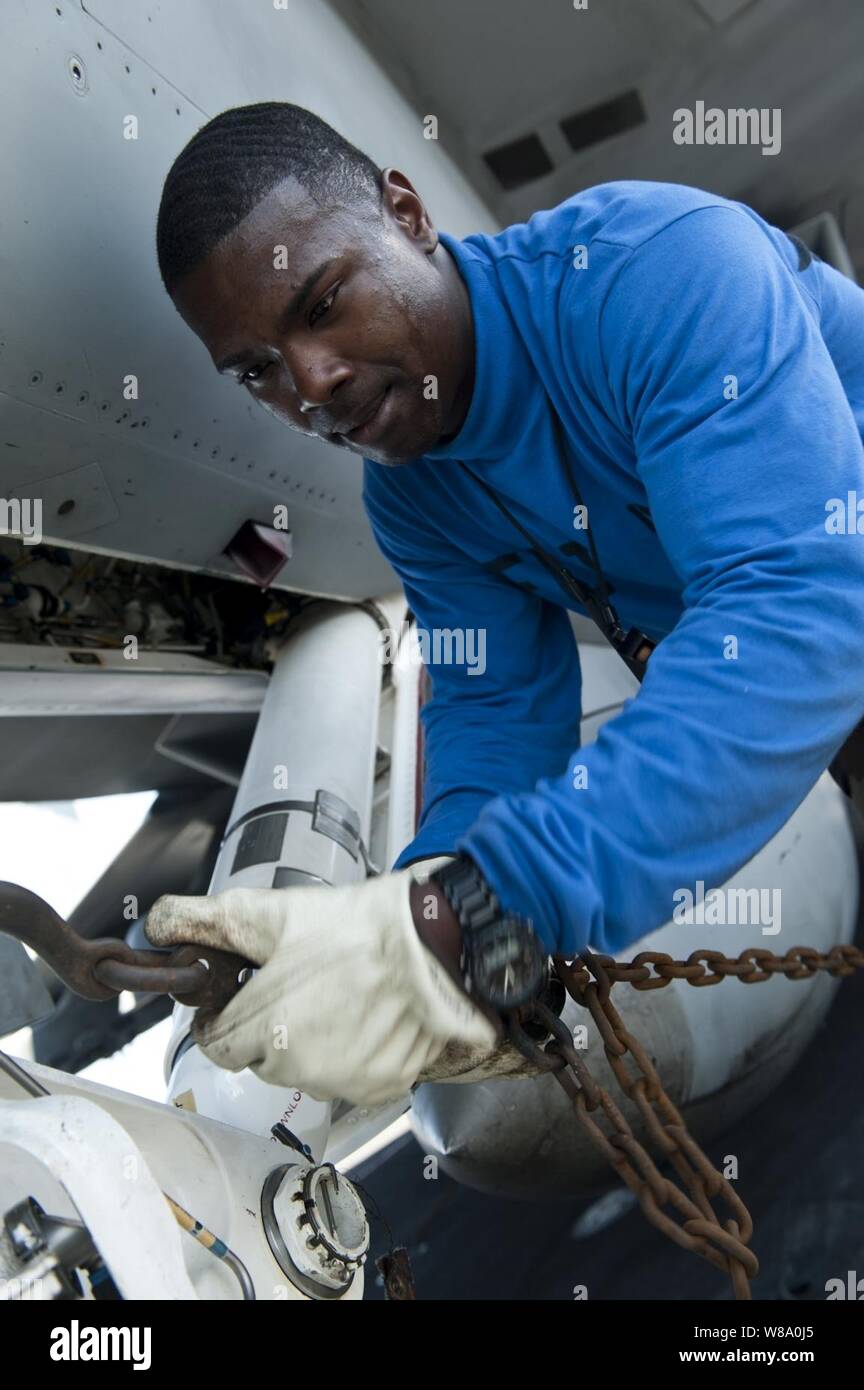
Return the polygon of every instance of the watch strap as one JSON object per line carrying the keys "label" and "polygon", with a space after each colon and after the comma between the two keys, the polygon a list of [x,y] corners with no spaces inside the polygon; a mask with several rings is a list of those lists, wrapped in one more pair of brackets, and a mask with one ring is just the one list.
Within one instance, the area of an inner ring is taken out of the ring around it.
{"label": "watch strap", "polygon": [[463,931],[473,933],[491,924],[503,916],[503,909],[496,895],[486,882],[478,866],[466,854],[458,854],[452,861],[434,872],[432,876],[443,892]]}

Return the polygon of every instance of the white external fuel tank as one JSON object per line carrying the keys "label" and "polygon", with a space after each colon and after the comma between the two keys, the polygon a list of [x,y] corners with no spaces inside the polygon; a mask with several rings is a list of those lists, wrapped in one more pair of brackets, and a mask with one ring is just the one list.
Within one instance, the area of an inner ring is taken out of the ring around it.
{"label": "white external fuel tank", "polygon": [[[367,874],[382,673],[378,623],[371,609],[323,602],[311,606],[277,656],[244,771],[212,877],[210,893],[230,887],[287,888],[294,885],[342,885],[362,880]],[[299,1087],[277,1087],[261,1081],[248,1069],[235,1074],[212,1064],[191,1041],[190,1028],[194,1010],[176,1004],[165,1066],[170,1101],[250,1132],[269,1136],[276,1124],[287,1143],[293,1142],[317,1162],[323,1158],[330,1132],[332,1105],[312,1098]]]}

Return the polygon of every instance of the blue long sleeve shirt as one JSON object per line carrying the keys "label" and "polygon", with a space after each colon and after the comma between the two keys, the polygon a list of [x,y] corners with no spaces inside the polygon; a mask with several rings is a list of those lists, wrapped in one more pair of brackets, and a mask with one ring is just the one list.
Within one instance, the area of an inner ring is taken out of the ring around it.
{"label": "blue long sleeve shirt", "polygon": [[[421,630],[485,633],[485,664],[443,660],[430,666],[432,697],[422,711],[426,756],[423,811],[417,834],[393,866],[462,848],[474,858],[506,907],[530,917],[549,951],[573,954],[586,944],[613,954],[672,917],[676,889],[720,886],[761,848],[795,810],[864,711],[864,535],[858,533],[857,499],[864,499],[864,291],[742,204],[685,186],[632,181],[595,186],[494,236],[441,237],[469,291],[475,331],[475,386],[459,435],[399,468],[364,460],[364,503],[380,548],[398,572]],[[599,556],[623,625],[638,627],[658,642],[639,692],[587,748],[579,748],[580,667],[565,606],[578,611],[477,480],[483,479],[530,532],[586,585],[594,585],[585,532],[557,447],[550,411],[557,411]]]}

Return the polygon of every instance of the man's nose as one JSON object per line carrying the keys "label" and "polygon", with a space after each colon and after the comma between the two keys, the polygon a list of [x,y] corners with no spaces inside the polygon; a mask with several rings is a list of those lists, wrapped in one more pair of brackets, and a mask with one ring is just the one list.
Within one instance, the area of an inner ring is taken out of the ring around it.
{"label": "man's nose", "polygon": [[305,354],[301,360],[287,363],[289,374],[293,381],[298,407],[306,418],[330,403],[341,386],[350,381],[353,374],[350,366],[342,359]]}

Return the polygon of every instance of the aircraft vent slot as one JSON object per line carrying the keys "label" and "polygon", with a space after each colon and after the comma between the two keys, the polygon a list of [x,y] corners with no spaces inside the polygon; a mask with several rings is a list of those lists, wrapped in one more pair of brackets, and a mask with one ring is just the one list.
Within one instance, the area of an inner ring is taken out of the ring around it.
{"label": "aircraft vent slot", "polygon": [[625,92],[608,101],[574,114],[560,121],[561,130],[573,150],[578,152],[645,123],[647,118],[639,93],[635,89]]}
{"label": "aircraft vent slot", "polygon": [[533,133],[514,141],[486,152],[483,158],[503,189],[510,190],[517,188],[552,171],[554,165],[539,137]]}

